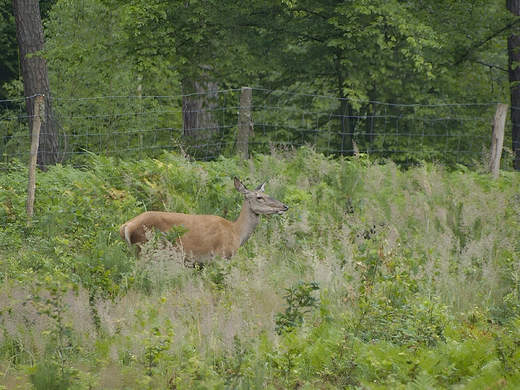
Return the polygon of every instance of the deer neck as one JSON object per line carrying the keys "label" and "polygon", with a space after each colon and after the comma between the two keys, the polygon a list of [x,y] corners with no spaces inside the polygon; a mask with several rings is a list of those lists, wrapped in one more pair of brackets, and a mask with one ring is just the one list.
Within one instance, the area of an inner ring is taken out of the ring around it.
{"label": "deer neck", "polygon": [[254,213],[251,209],[247,201],[244,201],[242,205],[241,211],[239,216],[233,223],[235,232],[240,239],[240,247],[249,239],[260,220],[260,216]]}

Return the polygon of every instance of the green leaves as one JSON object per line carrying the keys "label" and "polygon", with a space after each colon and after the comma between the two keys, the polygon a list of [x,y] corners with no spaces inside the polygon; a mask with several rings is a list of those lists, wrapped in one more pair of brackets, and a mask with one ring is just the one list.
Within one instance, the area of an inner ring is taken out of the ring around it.
{"label": "green leaves", "polygon": [[296,284],[285,289],[286,293],[283,297],[285,300],[287,306],[284,313],[278,313],[276,321],[276,329],[278,333],[289,332],[293,329],[303,324],[305,314],[318,307],[320,301],[316,297],[312,296],[312,292],[319,290],[318,282],[306,282],[299,280]]}
{"label": "green leaves", "polygon": [[[167,353],[173,344],[173,326],[170,320],[164,316],[163,309],[166,299],[162,297],[154,304],[149,304],[145,310],[137,312],[136,316],[138,320],[139,329],[136,330],[140,333],[141,342],[144,352],[141,358],[141,363],[145,369],[145,373],[147,377],[144,377],[138,382],[142,385],[148,385],[148,388],[152,389],[152,382],[151,377],[159,373],[157,366],[172,359]],[[159,381],[159,378],[154,379]]]}

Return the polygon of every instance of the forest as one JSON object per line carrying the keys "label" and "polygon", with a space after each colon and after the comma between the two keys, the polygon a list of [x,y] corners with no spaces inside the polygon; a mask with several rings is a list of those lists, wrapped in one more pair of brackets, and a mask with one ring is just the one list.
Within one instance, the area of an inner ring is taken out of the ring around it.
{"label": "forest", "polygon": [[[0,37],[6,49],[0,55],[0,99],[4,100],[1,115],[2,154],[7,157],[27,148],[27,119],[31,125],[32,105],[22,98],[42,93],[49,97],[46,103],[48,120],[40,144],[40,166],[66,162],[68,157],[87,151],[99,153],[86,139],[93,135],[107,138],[119,134],[119,140],[105,145],[101,150],[108,153],[126,136],[137,141],[128,143],[128,149],[134,149],[145,133],[134,135],[134,128],[148,134],[166,128],[173,130],[166,136],[187,147],[219,136],[219,141],[233,137],[234,126],[218,121],[219,110],[230,107],[228,96],[217,91],[235,91],[243,87],[318,97],[325,96],[331,99],[302,103],[302,99],[284,99],[278,122],[295,120],[290,111],[306,104],[312,111],[326,113],[314,125],[317,132],[328,125],[338,136],[332,142],[331,153],[352,154],[356,147],[368,153],[376,149],[393,149],[395,145],[381,146],[381,137],[373,137],[373,122],[384,114],[396,119],[410,114],[410,106],[416,118],[434,121],[475,115],[475,104],[506,103],[512,107],[505,145],[516,157],[516,127],[515,37],[518,21],[514,2],[480,0],[431,2],[427,1],[246,1],[242,2],[210,1],[119,1],[115,0],[39,1],[45,41],[27,56],[29,60],[44,59],[37,64],[48,72],[48,80],[40,85],[24,85],[11,1],[3,0]],[[490,125],[484,127],[449,123],[452,133],[482,137],[490,131]],[[274,129],[267,137],[293,144],[297,139],[292,128]],[[417,142],[437,159],[432,151],[440,148],[433,137]],[[23,0],[15,14],[37,24],[22,12],[37,0]],[[265,105],[269,95],[263,92],[255,103],[257,107]],[[463,111],[445,109],[450,104],[468,104]],[[139,113],[149,111],[155,116],[145,120]],[[401,158],[391,153],[383,153],[382,158]],[[87,118],[96,118],[97,123],[87,122]],[[384,131],[391,132],[396,130],[385,126]],[[387,104],[382,113],[380,103]]]}
{"label": "forest", "polygon": [[[520,388],[520,180],[515,143],[516,49],[520,2],[491,0],[332,0],[202,0],[0,0],[0,204],[0,390],[9,389],[488,389]],[[146,210],[215,215],[231,220],[238,218],[244,196],[232,186],[235,177],[251,189],[264,182],[266,193],[290,207],[283,215],[262,216],[251,237],[230,260],[218,259],[201,267],[188,267],[173,244],[183,233],[182,225],[165,234],[151,232],[138,257],[119,235],[119,226]],[[502,168],[496,178],[489,173],[487,139],[491,137],[492,113],[499,102],[510,106]],[[448,130],[441,151],[436,131],[420,139],[422,155],[399,154],[369,130],[412,134],[416,125],[427,135],[431,126]],[[241,88],[253,89],[254,136],[248,157],[234,153]],[[30,135],[37,117],[43,121],[35,182],[33,211],[27,212]],[[43,38],[32,52],[19,43],[39,28],[25,29],[18,21],[36,14]],[[471,142],[474,155],[451,157],[448,150]],[[34,96],[46,96],[40,112],[33,111]],[[166,147],[147,148],[147,141],[164,139]],[[195,147],[203,142],[210,154],[200,158]],[[44,70],[29,83],[27,70]],[[258,123],[277,123],[267,132]],[[308,122],[305,135],[293,133]],[[302,118],[302,107],[316,116]],[[370,153],[380,144],[385,153]]]}

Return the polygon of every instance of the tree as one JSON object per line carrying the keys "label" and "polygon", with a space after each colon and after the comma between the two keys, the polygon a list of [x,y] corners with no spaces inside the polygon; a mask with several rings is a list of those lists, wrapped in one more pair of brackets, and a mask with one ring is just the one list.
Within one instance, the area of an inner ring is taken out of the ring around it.
{"label": "tree", "polygon": [[52,101],[46,61],[42,54],[44,47],[44,37],[38,0],[13,0],[17,36],[25,95],[27,99],[26,108],[30,131],[32,131],[34,108],[33,98],[37,95],[45,95],[45,119],[42,123],[40,134],[40,142],[37,161],[40,168],[44,169],[59,162],[59,148],[57,136],[53,128]]}
{"label": "tree", "polygon": [[212,135],[218,128],[218,123],[212,111],[217,108],[217,101],[213,96],[217,94],[218,88],[216,83],[211,81],[202,83],[186,79],[183,82],[184,91],[183,96],[183,135],[198,140],[203,140],[208,141]]}
{"label": "tree", "polygon": [[[280,2],[277,8],[265,2],[252,2],[257,6],[244,20],[250,35],[254,34],[257,40],[253,50],[264,55],[264,65],[277,65],[276,72],[270,72],[270,83],[287,88],[302,90],[305,86],[315,93],[338,96],[340,103],[338,112],[341,149],[349,148],[350,138],[360,116],[377,116],[366,101],[378,101],[406,104],[435,104],[455,101],[473,103],[503,100],[507,89],[506,56],[503,38],[511,22],[500,0],[439,0],[434,2],[426,0],[403,1],[393,0],[353,0],[349,1],[295,0],[290,2]],[[404,114],[401,107],[388,107],[396,117]],[[365,137],[369,146],[375,140],[367,128]],[[464,132],[470,129],[460,128],[455,131]],[[385,132],[393,130],[386,126]]]}
{"label": "tree", "polygon": [[[335,128],[337,137],[323,142],[335,143],[338,150],[349,149],[353,135],[360,150],[369,152],[378,145],[376,121],[363,118],[378,118],[374,101],[411,105],[457,102],[478,103],[503,100],[508,96],[507,55],[504,39],[511,18],[500,0],[411,0],[331,0],[251,0],[246,3],[227,0],[89,0],[80,2],[59,1],[53,9],[54,19],[45,24],[52,46],[49,61],[54,89],[59,86],[60,97],[122,93],[131,95],[142,85],[142,96],[180,93],[185,93],[183,123],[184,135],[194,140],[205,135],[190,129],[206,128],[209,137],[218,124],[213,116],[201,117],[187,114],[214,105],[215,88],[237,89],[245,85],[268,90],[279,90],[314,95],[337,96],[323,107],[321,102],[299,102],[293,99],[283,105],[313,104],[316,111],[325,109],[334,114],[320,117],[316,122],[317,137],[321,128]],[[277,130],[277,139],[290,143],[300,137],[289,128]],[[407,113],[397,105],[389,104],[384,113],[398,118]],[[484,132],[488,129],[462,128],[450,129],[457,132]],[[192,98],[201,91],[211,98],[205,101]],[[398,132],[397,127],[385,126],[385,132]],[[86,129],[71,122],[79,133]],[[290,120],[291,111],[287,109],[282,113]],[[70,86],[66,94],[61,86]]]}
{"label": "tree", "polygon": [[[17,41],[16,34],[16,25],[14,20],[13,7],[13,0],[0,0],[0,46],[2,49],[0,52],[0,100],[9,99],[10,97],[7,91],[11,82],[19,78],[19,62]],[[44,20],[48,11],[56,0],[40,0],[40,6],[42,13],[42,19]]]}
{"label": "tree", "polygon": [[[363,1],[296,0],[289,2],[255,2],[255,7],[243,20],[244,37],[253,36],[255,40],[249,40],[251,53],[258,53],[258,61],[270,66],[268,82],[278,88],[305,88],[312,93],[338,97],[338,102],[335,115],[330,117],[331,125],[338,128],[337,146],[339,150],[354,152],[352,141],[355,125],[361,111],[366,112],[371,109],[369,104],[360,102],[374,100],[391,101],[395,103],[417,103],[426,92],[433,76],[432,65],[426,57],[425,50],[435,44],[435,35],[428,25],[415,17],[408,2],[375,0]],[[369,142],[374,139],[370,136],[366,138]]]}
{"label": "tree", "polygon": [[[512,145],[514,156],[514,169],[520,171],[520,27],[515,27],[508,39],[509,67],[508,65],[511,96],[511,111],[512,133]],[[516,16],[520,16],[520,0],[507,0],[506,5],[508,10]]]}
{"label": "tree", "polygon": [[0,47],[2,47],[2,51],[0,54],[0,100],[7,99],[7,94],[4,85],[17,77],[18,59],[16,39],[16,30],[14,22],[12,20],[13,16],[12,11],[12,0],[0,0]]}

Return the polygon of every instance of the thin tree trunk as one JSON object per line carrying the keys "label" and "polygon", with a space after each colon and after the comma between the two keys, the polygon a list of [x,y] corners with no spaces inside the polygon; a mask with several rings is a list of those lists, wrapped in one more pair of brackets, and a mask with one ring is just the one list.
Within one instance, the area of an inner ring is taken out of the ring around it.
{"label": "thin tree trunk", "polygon": [[340,144],[340,155],[353,155],[353,135],[351,129],[351,122],[350,120],[351,108],[347,97],[344,93],[345,81],[346,83],[344,71],[343,72],[341,65],[341,54],[338,53],[335,59],[335,65],[338,82],[338,89],[340,104],[338,111],[340,122],[341,139]]}
{"label": "thin tree trunk", "polygon": [[351,108],[347,98],[342,97],[340,101],[340,114],[339,112],[341,123],[341,149],[340,153],[343,155],[353,155],[353,146],[352,139],[353,141],[353,136],[351,128]]}
{"label": "thin tree trunk", "polygon": [[32,131],[34,118],[34,99],[36,95],[45,95],[45,115],[41,127],[39,147],[37,162],[41,169],[59,162],[59,148],[56,134],[53,129],[52,116],[52,102],[49,82],[46,61],[40,54],[44,49],[44,40],[43,27],[41,21],[39,0],[13,0],[14,12],[24,89],[24,93],[27,99],[26,106],[30,131]]}
{"label": "thin tree trunk", "polygon": [[[517,65],[520,64],[520,29],[515,26],[512,32],[508,39],[508,51],[509,63],[508,67],[509,73],[510,90],[511,110],[512,134],[512,147],[514,155],[514,169],[520,172],[520,66]],[[520,0],[506,0],[506,8],[515,15],[520,17]]]}

